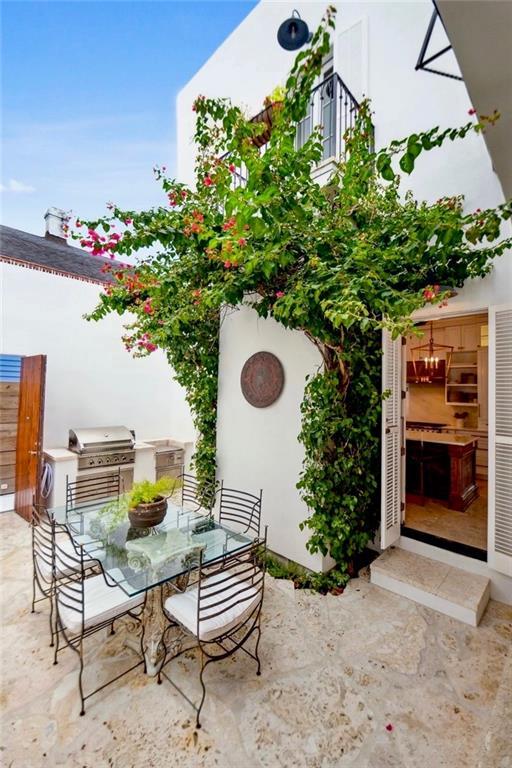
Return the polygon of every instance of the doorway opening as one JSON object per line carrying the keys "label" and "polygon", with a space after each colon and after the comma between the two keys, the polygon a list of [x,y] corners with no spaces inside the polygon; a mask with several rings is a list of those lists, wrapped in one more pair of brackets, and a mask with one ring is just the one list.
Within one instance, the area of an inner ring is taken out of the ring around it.
{"label": "doorway opening", "polygon": [[488,514],[487,491],[488,457],[488,314],[450,318],[417,324],[421,336],[411,335],[406,338],[405,453],[405,510],[402,533],[412,538],[486,561],[487,553],[487,522]]}

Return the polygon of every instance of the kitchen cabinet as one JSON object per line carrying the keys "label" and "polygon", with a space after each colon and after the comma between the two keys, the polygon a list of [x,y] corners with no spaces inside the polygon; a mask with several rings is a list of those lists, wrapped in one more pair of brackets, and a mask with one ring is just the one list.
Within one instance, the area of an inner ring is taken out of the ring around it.
{"label": "kitchen cabinet", "polygon": [[479,347],[481,339],[481,323],[466,324],[446,326],[442,329],[444,333],[444,341],[440,342],[454,347],[454,351],[474,351]]}
{"label": "kitchen cabinet", "polygon": [[478,387],[478,402],[479,406],[478,415],[478,425],[479,429],[487,430],[488,426],[488,347],[480,347],[477,352],[477,365]]}

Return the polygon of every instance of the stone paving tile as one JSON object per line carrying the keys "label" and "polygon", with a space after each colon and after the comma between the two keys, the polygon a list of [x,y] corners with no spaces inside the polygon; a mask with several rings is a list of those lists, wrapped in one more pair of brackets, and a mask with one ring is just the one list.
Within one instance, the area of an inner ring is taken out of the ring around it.
{"label": "stone paving tile", "polygon": [[[295,590],[290,583],[267,578],[261,646],[262,676],[255,676],[255,663],[243,653],[210,667],[202,730],[195,731],[192,709],[165,681],[160,687],[138,669],[89,701],[86,717],[78,717],[76,656],[69,650],[62,653],[57,667],[52,666],[46,607],[42,602],[35,614],[30,614],[31,584],[30,538],[28,525],[11,513],[0,515],[2,601],[0,723],[0,764],[14,768],[308,768],[512,768],[512,730],[504,725],[512,716],[512,609],[492,601],[477,630],[370,584],[365,578],[354,579],[340,597]],[[131,653],[123,648],[122,626],[113,637],[99,636],[89,639],[86,673],[89,684],[132,660]],[[171,664],[168,671],[193,699],[199,695],[196,654],[193,650]]]}

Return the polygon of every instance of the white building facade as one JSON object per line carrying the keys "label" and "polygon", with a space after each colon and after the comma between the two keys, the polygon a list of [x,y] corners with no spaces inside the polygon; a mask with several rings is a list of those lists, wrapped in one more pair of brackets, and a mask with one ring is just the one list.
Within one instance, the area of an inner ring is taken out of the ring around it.
{"label": "white building facade", "polygon": [[[269,527],[269,548],[312,569],[327,569],[330,560],[309,554],[304,545],[308,535],[297,527],[309,514],[295,487],[304,455],[297,438],[300,427],[300,404],[307,375],[315,372],[320,364],[317,353],[304,337],[281,328],[272,320],[258,319],[251,310],[244,308],[228,316],[221,329],[218,422],[219,475],[233,488],[264,489],[263,516]],[[472,104],[465,82],[415,71],[415,64],[433,8],[429,0],[402,2],[361,2],[340,4],[333,42],[332,67],[357,100],[369,96],[374,114],[376,147],[434,126],[452,127],[466,123]],[[252,115],[261,111],[265,96],[283,82],[295,56],[279,47],[276,40],[277,28],[296,8],[312,30],[318,25],[326,4],[262,1],[253,10],[178,95],[178,172],[180,180],[193,184],[194,152],[192,141],[195,120],[191,105],[199,93],[209,97],[228,96]],[[487,563],[411,541],[400,534],[400,492],[391,511],[383,506],[382,546],[393,544],[489,577],[491,581],[491,595],[512,603],[512,420],[512,412],[504,405],[496,423],[496,393],[493,378],[489,378],[489,528]],[[468,211],[504,203],[504,193],[482,135],[469,135],[467,139],[422,155],[406,184],[420,200],[435,201],[441,196],[464,194]],[[509,365],[506,355],[496,356],[496,333],[501,334],[501,346],[512,337],[512,254],[499,259],[486,279],[469,282],[443,310],[426,308],[417,319],[434,319],[488,312],[490,333],[489,356],[490,375],[505,380]],[[282,361],[285,372],[285,387],[279,400],[267,409],[252,409],[240,392],[240,371],[247,357],[259,350],[274,352]],[[383,463],[384,476],[394,470],[400,487],[400,439],[393,466]],[[496,502],[496,486],[506,486],[510,505],[507,509],[501,496]],[[496,452],[500,457],[500,476],[496,478]],[[400,370],[394,374],[400,382]]]}

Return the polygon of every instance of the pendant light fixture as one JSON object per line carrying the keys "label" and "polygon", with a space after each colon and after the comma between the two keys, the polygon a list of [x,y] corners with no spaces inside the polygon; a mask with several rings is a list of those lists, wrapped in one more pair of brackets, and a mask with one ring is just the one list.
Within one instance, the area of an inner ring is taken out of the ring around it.
{"label": "pendant light fixture", "polygon": [[[440,363],[442,359],[441,355],[445,355],[449,363],[454,347],[450,345],[435,343],[433,335],[433,322],[430,322],[430,337],[428,343],[419,345],[411,348],[412,360],[414,369],[414,373],[418,382],[425,383],[432,383],[433,378],[439,378]],[[414,358],[416,353],[417,359]]]}

